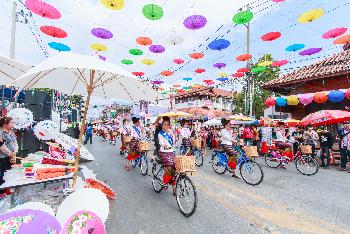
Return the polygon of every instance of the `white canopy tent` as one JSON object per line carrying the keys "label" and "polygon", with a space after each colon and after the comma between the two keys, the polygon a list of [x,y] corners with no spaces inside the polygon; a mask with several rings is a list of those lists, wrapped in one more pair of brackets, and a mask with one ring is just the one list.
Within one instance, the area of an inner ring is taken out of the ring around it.
{"label": "white canopy tent", "polygon": [[5,85],[13,81],[22,75],[31,68],[30,67],[30,66],[24,64],[18,61],[2,55],[0,55],[0,85]]}
{"label": "white canopy tent", "polygon": [[212,119],[211,119],[205,122],[204,123],[205,126],[218,126],[222,125],[221,121],[215,118],[214,118]]}

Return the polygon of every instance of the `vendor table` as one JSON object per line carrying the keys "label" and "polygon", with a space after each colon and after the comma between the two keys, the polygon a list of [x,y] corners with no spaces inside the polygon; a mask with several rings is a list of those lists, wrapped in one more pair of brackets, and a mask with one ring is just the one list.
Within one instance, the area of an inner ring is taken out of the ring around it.
{"label": "vendor table", "polygon": [[[0,189],[11,189],[11,188],[15,190],[11,195],[11,208],[15,207],[14,206],[15,196],[18,196],[20,188],[23,187],[33,185],[44,184],[44,188],[46,188],[46,185],[49,183],[64,182],[73,178],[73,173],[64,176],[52,178],[44,180],[34,180],[34,178],[29,178],[25,177],[24,173],[16,169],[11,169],[6,172],[4,176],[5,183],[0,186]],[[65,183],[63,183],[64,188],[65,187]]]}

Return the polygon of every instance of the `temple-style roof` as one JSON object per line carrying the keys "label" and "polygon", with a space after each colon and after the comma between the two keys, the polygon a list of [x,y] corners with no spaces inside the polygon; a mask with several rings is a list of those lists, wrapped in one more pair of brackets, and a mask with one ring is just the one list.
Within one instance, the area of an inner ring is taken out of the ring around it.
{"label": "temple-style roof", "polygon": [[212,88],[203,87],[199,88],[195,88],[185,93],[177,93],[175,96],[176,100],[177,99],[194,96],[204,96],[217,97],[232,98],[232,92],[227,90]]}

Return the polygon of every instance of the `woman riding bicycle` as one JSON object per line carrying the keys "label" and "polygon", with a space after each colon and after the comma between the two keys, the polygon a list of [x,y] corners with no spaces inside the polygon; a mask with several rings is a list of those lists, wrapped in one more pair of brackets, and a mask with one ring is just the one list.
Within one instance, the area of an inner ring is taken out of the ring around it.
{"label": "woman riding bicycle", "polygon": [[228,165],[232,170],[232,177],[239,178],[235,173],[235,171],[237,164],[237,157],[234,152],[233,147],[233,143],[236,139],[234,137],[231,133],[231,130],[230,121],[223,118],[221,121],[222,124],[224,128],[220,131],[221,139],[221,144],[222,150],[226,153],[228,160]]}
{"label": "woman riding bicycle", "polygon": [[184,154],[192,147],[191,142],[191,131],[188,126],[188,124],[184,119],[182,123],[182,128],[180,132],[180,138],[182,138],[182,141],[183,151],[185,151],[180,153]]}
{"label": "woman riding bicycle", "polygon": [[[159,152],[159,157],[164,168],[163,183],[166,184],[170,183],[175,175],[175,169],[174,171],[175,163],[174,161],[175,157],[174,140],[174,136],[170,128],[170,118],[166,117],[163,117],[162,125],[162,129],[159,133],[158,135],[158,139],[160,147]],[[173,189],[173,193],[175,194],[175,181],[173,181],[172,185]]]}
{"label": "woman riding bicycle", "polygon": [[120,154],[123,155],[125,150],[126,150],[127,146],[127,143],[125,141],[125,136],[130,136],[131,132],[130,133],[130,129],[128,125],[128,119],[124,119],[123,122],[123,123],[120,129],[119,129],[121,136],[121,141]]}
{"label": "woman riding bicycle", "polygon": [[[278,149],[285,151],[284,154],[286,156],[290,158],[291,159],[293,158],[292,145],[287,138],[285,128],[285,124],[282,122],[280,122],[278,128],[276,132],[276,137],[275,144]],[[282,165],[283,168],[285,168],[285,162],[283,162]]]}
{"label": "woman riding bicycle", "polygon": [[127,157],[127,162],[125,167],[127,171],[129,170],[130,166],[130,161],[131,161],[138,158],[140,155],[139,144],[142,137],[142,130],[141,125],[140,118],[136,117],[132,117],[133,126],[131,127],[130,132],[132,138],[130,144],[130,151]]}

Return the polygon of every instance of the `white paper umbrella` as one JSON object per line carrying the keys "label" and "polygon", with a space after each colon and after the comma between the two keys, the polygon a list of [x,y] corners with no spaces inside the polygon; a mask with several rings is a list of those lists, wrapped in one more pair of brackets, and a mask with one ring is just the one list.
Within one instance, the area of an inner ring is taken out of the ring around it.
{"label": "white paper umbrella", "polygon": [[16,79],[30,69],[30,66],[23,64],[16,60],[9,58],[5,56],[0,56],[0,85],[5,85],[10,82]]}
{"label": "white paper umbrella", "polygon": [[17,206],[12,209],[8,210],[7,213],[10,212],[25,209],[38,210],[49,214],[53,216],[54,217],[55,215],[54,210],[48,205],[44,203],[40,202],[28,202]]}
{"label": "white paper umbrella", "polygon": [[90,211],[96,214],[101,219],[104,224],[109,214],[109,203],[107,198],[100,190],[89,188],[83,188],[85,189],[78,190],[69,195],[62,203],[58,208],[56,215],[56,217],[60,224],[62,225],[75,213],[79,211],[84,211],[82,210]]}
{"label": "white paper umbrella", "polygon": [[33,122],[33,114],[30,110],[23,108],[15,108],[10,111],[8,115],[13,119],[14,127],[14,128],[19,129],[26,128],[30,126]]}
{"label": "white paper umbrella", "polygon": [[50,120],[46,120],[39,122],[34,128],[34,133],[38,139],[43,140],[55,140],[59,133],[59,128],[56,123]]}
{"label": "white paper umbrella", "polygon": [[168,44],[173,45],[178,45],[184,42],[184,38],[178,35],[175,34],[171,36],[166,40]]}

